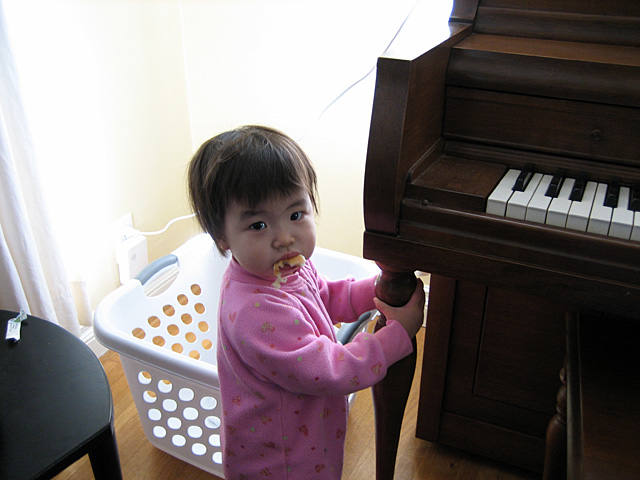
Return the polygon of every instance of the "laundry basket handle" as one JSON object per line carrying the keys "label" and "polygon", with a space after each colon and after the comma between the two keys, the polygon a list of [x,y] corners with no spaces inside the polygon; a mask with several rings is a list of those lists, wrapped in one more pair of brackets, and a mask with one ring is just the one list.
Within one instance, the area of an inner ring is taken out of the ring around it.
{"label": "laundry basket handle", "polygon": [[162,257],[152,262],[142,269],[135,277],[143,286],[155,275],[161,271],[178,263],[178,258],[175,254],[170,254]]}
{"label": "laundry basket handle", "polygon": [[355,336],[354,334],[359,333],[363,324],[370,321],[373,317],[376,311],[374,310],[362,314],[355,322],[342,324],[337,333],[336,334],[337,340],[342,344],[346,344],[350,342]]}

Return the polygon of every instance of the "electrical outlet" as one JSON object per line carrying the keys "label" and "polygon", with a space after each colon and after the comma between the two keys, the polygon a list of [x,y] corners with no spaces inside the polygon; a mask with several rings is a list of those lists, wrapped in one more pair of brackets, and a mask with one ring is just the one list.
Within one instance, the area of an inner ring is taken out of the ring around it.
{"label": "electrical outlet", "polygon": [[116,258],[119,268],[119,275],[121,284],[125,283],[136,276],[148,263],[147,240],[143,235],[138,234],[120,243],[116,249]]}
{"label": "electrical outlet", "polygon": [[127,213],[119,219],[111,224],[111,233],[113,246],[115,250],[116,261],[119,267],[119,274],[120,282],[123,284],[136,276],[148,263],[147,241],[145,237],[133,228],[132,213]]}
{"label": "electrical outlet", "polygon": [[113,222],[111,226],[111,230],[112,242],[115,249],[123,242],[129,238],[130,238],[138,233],[133,229],[132,213],[127,213],[117,220]]}

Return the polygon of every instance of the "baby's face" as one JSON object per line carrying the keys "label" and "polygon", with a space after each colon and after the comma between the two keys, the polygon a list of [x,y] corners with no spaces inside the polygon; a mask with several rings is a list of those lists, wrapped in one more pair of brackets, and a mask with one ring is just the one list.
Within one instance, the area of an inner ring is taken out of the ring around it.
{"label": "baby's face", "polygon": [[278,197],[265,201],[254,208],[234,202],[230,204],[226,214],[224,239],[220,243],[224,248],[229,250],[241,266],[254,275],[267,279],[275,278],[273,265],[283,259],[300,254],[308,259],[314,251],[316,240],[316,232],[313,206],[306,190],[301,189],[286,197]]}

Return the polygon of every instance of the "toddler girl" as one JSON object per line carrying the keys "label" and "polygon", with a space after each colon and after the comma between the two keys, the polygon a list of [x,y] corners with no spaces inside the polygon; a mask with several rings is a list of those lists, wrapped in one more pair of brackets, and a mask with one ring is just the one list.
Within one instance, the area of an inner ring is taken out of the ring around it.
{"label": "toddler girl", "polygon": [[[412,352],[411,340],[423,322],[424,293],[420,281],[408,305],[395,309],[374,298],[374,278],[357,281],[350,279],[329,282],[317,272],[311,259],[316,243],[315,216],[317,209],[316,175],[308,158],[297,144],[286,135],[266,127],[248,126],[221,134],[205,142],[194,156],[189,167],[189,186],[191,202],[201,226],[212,236],[219,251],[233,256],[223,279],[220,298],[217,358],[221,393],[223,464],[226,480],[267,478],[304,480],[341,478],[348,409],[347,395],[375,384],[385,376],[388,366]],[[388,320],[386,326],[374,334],[363,332],[345,346],[336,341],[333,324],[354,321],[363,313],[378,307]]]}

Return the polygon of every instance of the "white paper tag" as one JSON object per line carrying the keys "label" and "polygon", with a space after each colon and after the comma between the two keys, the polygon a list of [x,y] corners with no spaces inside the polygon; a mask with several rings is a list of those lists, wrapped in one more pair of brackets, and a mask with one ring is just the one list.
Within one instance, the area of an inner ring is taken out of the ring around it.
{"label": "white paper tag", "polygon": [[6,339],[16,342],[20,340],[21,322],[27,318],[27,315],[21,310],[18,316],[8,321],[7,326]]}

